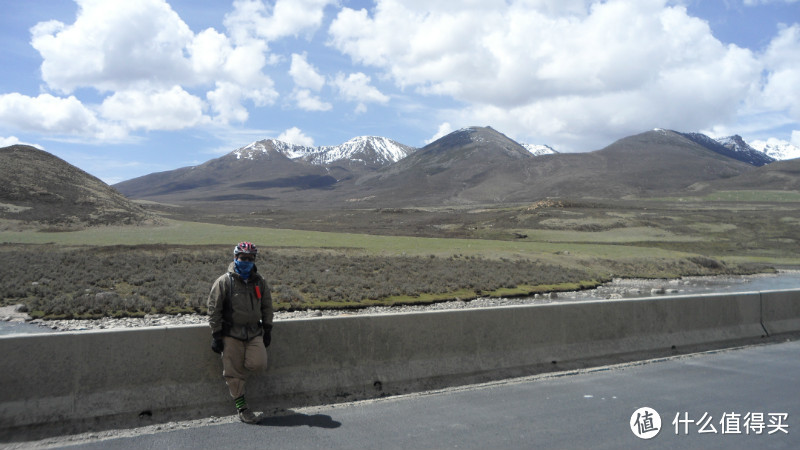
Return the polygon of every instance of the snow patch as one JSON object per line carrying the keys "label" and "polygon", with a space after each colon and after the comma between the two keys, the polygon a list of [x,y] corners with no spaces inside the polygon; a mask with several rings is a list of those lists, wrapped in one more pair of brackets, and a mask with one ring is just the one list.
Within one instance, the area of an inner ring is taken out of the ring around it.
{"label": "snow patch", "polygon": [[778,160],[783,160],[792,159],[800,157],[800,147],[785,141],[774,138],[771,138],[765,141],[757,140],[752,142],[751,147],[769,156]]}
{"label": "snow patch", "polygon": [[557,151],[547,145],[537,144],[529,144],[521,143],[520,145],[522,146],[532,154],[535,156],[538,156],[558,153]]}
{"label": "snow patch", "polygon": [[292,160],[302,160],[308,163],[318,165],[325,165],[341,161],[349,161],[366,165],[371,163],[381,165],[396,162],[413,152],[414,148],[403,145],[384,137],[368,136],[359,136],[337,146],[327,146],[311,147],[292,144],[273,139],[256,141],[231,153],[238,159],[255,159],[260,155],[277,152]]}

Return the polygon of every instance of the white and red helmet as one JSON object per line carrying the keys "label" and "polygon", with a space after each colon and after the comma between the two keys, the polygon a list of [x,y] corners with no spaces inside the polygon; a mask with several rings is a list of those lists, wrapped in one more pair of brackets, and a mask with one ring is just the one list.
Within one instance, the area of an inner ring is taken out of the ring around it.
{"label": "white and red helmet", "polygon": [[247,254],[251,254],[255,256],[258,252],[257,247],[250,242],[239,242],[235,247],[233,252],[235,259],[240,254],[244,253]]}

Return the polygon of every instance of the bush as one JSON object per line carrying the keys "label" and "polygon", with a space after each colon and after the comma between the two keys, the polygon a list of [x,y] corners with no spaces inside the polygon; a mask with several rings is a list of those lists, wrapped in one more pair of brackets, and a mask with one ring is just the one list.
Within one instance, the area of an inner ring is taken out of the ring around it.
{"label": "bush", "polygon": [[[79,248],[75,249],[29,246],[8,246],[0,248],[0,268],[3,274],[0,284],[4,304],[27,303],[34,315],[45,317],[92,317],[136,315],[151,313],[206,312],[206,303],[212,282],[226,270],[231,258],[227,247],[125,246]],[[267,252],[256,262],[260,272],[265,275],[271,287],[276,308],[313,308],[323,301],[345,307],[364,305],[392,297],[426,294],[445,294],[468,289],[474,292],[484,292],[521,285],[548,285],[592,279],[587,273],[532,261],[503,261],[469,258],[351,256],[327,252],[316,254],[292,254]],[[29,254],[48,255],[42,258],[30,259]]]}

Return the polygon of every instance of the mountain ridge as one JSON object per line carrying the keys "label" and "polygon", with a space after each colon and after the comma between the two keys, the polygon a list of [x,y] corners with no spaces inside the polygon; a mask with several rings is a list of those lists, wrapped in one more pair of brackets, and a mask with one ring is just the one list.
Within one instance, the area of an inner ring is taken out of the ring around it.
{"label": "mountain ridge", "polygon": [[[745,152],[733,150],[705,135],[658,129],[623,138],[602,149],[584,153],[548,153],[537,156],[528,148],[490,127],[466,127],[451,133],[419,149],[396,146],[397,152],[376,151],[377,147],[391,141],[375,144],[378,138],[369,137],[347,141],[360,146],[309,147],[297,146],[272,139],[257,141],[199,166],[175,170],[172,177],[167,174],[149,175],[115,185],[121,192],[133,197],[166,202],[197,202],[226,200],[242,203],[261,202],[278,207],[371,207],[421,205],[428,206],[532,201],[543,197],[562,196],[608,196],[651,195],[677,191],[699,183],[737,176],[764,162],[751,154],[756,150]],[[370,159],[351,158],[356,147],[366,149]]]}
{"label": "mountain ridge", "polygon": [[775,159],[763,153],[756,150],[747,144],[740,136],[736,135],[724,138],[714,139],[700,133],[678,133],[683,136],[715,152],[747,163],[757,167],[765,165],[775,161]]}
{"label": "mountain ridge", "polygon": [[334,146],[323,146],[313,147],[293,144],[274,139],[267,139],[254,142],[232,152],[239,158],[252,158],[259,152],[277,151],[292,160],[300,161],[315,165],[329,165],[344,162],[363,165],[368,168],[373,168],[398,161],[417,149],[413,148],[384,137],[374,136],[357,136],[342,144]]}

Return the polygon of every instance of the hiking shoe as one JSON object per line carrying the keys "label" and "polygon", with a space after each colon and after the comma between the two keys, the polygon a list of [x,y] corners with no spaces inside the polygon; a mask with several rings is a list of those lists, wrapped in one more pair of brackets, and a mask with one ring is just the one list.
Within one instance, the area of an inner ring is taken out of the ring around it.
{"label": "hiking shoe", "polygon": [[256,415],[248,408],[243,408],[238,411],[238,417],[242,422],[250,424],[254,424],[258,422]]}

